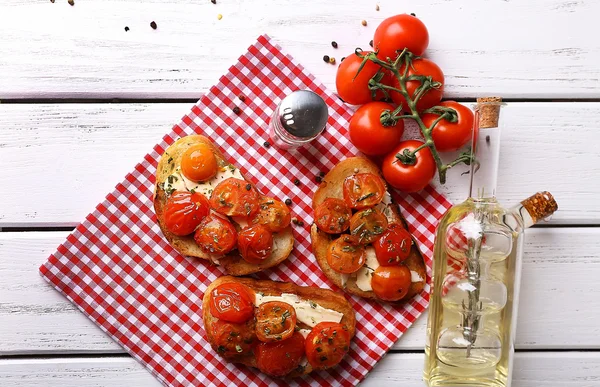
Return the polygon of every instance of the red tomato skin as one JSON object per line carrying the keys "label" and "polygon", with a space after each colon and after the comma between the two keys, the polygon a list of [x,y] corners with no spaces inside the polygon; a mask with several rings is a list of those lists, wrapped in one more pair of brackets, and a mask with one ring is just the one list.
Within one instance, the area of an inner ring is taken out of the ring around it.
{"label": "red tomato skin", "polygon": [[[352,105],[360,105],[373,101],[371,92],[368,88],[368,81],[382,68],[369,60],[357,76],[357,72],[363,59],[359,57],[354,53],[345,58],[339,65],[336,75],[336,87],[339,97],[345,102]],[[375,100],[382,99],[384,96],[382,92],[378,90]],[[365,51],[361,54],[365,55],[370,52]]]}
{"label": "red tomato skin", "polygon": [[[444,75],[439,66],[430,60],[423,58],[416,58],[412,60],[412,65],[409,69],[407,74],[408,76],[415,75],[431,76],[433,80],[441,83],[440,87],[436,89],[430,89],[420,98],[415,107],[419,112],[437,105],[442,99],[444,88]],[[393,101],[398,105],[402,105],[405,112],[411,112],[404,97],[399,92],[393,91],[390,94]],[[416,89],[420,86],[421,82],[417,80],[406,81],[407,91],[410,97],[414,100]],[[396,88],[401,88],[397,78],[393,77],[392,82],[392,86]],[[400,73],[403,73],[405,66],[400,67]]]}
{"label": "red tomato skin", "polygon": [[261,371],[267,374],[278,377],[284,376],[294,370],[299,365],[305,350],[305,339],[299,332],[295,332],[291,337],[285,340],[274,342],[261,342],[256,346],[255,351],[257,366]]}
{"label": "red tomato skin", "polygon": [[383,60],[387,60],[388,56],[391,60],[395,60],[399,53],[406,48],[416,56],[422,56],[429,43],[429,36],[428,31],[424,23],[416,17],[408,14],[401,14],[387,18],[380,23],[375,32],[373,42],[374,48],[377,53],[377,57]]}
{"label": "red tomato skin", "polygon": [[[438,105],[451,108],[457,112],[457,122],[450,122],[444,119],[437,123],[432,132],[432,136],[436,149],[440,152],[446,152],[458,150],[471,141],[474,118],[474,113],[467,107],[454,101],[444,101]],[[423,122],[427,127],[431,127],[432,123],[440,116],[436,114],[425,114],[421,117]]]}
{"label": "red tomato skin", "polygon": [[423,144],[420,140],[408,140],[400,143],[397,148],[385,157],[382,164],[382,172],[385,179],[391,186],[401,191],[409,193],[420,191],[428,185],[436,174],[436,165],[432,154],[429,148],[422,149],[416,153],[417,162],[413,165],[405,165],[401,162],[397,160],[396,155],[403,152],[404,149],[413,150]]}
{"label": "red tomato skin", "polygon": [[191,193],[187,191],[175,191],[167,200],[165,207],[164,216],[166,227],[171,233],[180,236],[184,236],[193,233],[196,228],[208,214],[210,206],[208,200],[205,196],[199,193]]}
{"label": "red tomato skin", "polygon": [[409,257],[412,244],[412,238],[409,232],[398,224],[391,224],[380,238],[376,241],[373,244],[377,259],[381,266],[389,266],[398,265]]}
{"label": "red tomato skin", "polygon": [[394,110],[394,106],[388,103],[375,101],[366,104],[362,106],[355,112],[350,121],[349,128],[349,134],[351,142],[363,153],[370,156],[375,156],[387,154],[399,143],[404,132],[404,124],[403,120],[399,120],[395,125],[389,126],[383,125],[380,118],[382,113],[387,110],[391,112]]}
{"label": "red tomato skin", "polygon": [[225,321],[236,323],[242,323],[253,317],[254,313],[254,304],[253,300],[256,296],[245,286],[238,283],[224,283],[211,290],[210,312],[213,316]]}
{"label": "red tomato skin", "polygon": [[267,227],[260,224],[256,224],[242,230],[238,234],[238,250],[243,259],[250,263],[259,264],[269,257],[271,253],[273,245],[273,236]]}
{"label": "red tomato skin", "polygon": [[373,290],[377,297],[385,301],[398,301],[402,299],[407,295],[411,285],[411,276],[410,269],[404,265],[400,265],[398,266],[380,266],[375,271],[372,278],[371,283]]}
{"label": "red tomato skin", "polygon": [[222,217],[222,216],[210,214],[201,222],[194,235],[194,239],[200,248],[207,254],[226,254],[236,248],[238,235],[234,225],[229,220]]}

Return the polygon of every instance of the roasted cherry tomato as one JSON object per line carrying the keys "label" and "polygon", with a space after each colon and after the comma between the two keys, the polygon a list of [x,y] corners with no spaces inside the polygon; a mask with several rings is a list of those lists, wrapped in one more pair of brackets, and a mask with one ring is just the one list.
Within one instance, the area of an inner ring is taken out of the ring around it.
{"label": "roasted cherry tomato", "polygon": [[278,377],[286,375],[298,367],[305,353],[305,341],[303,335],[296,331],[291,337],[284,341],[268,342],[262,342],[257,345],[255,351],[257,366],[261,371],[269,375]]}
{"label": "roasted cherry tomato", "polygon": [[273,237],[268,228],[260,224],[256,224],[242,230],[238,235],[238,249],[243,259],[250,263],[258,264],[268,258],[271,252],[273,245]]}
{"label": "roasted cherry tomato", "polygon": [[[457,113],[456,122],[451,122],[444,118],[436,124],[432,132],[433,141],[437,150],[441,152],[451,151],[455,151],[461,148],[471,140],[474,118],[473,112],[467,107],[454,101],[445,101],[437,105],[454,109]],[[440,116],[436,114],[423,114],[422,119],[424,124],[429,128]]]}
{"label": "roasted cherry tomato", "polygon": [[314,213],[315,222],[318,228],[325,233],[336,234],[341,233],[348,229],[350,223],[349,222],[352,213],[350,209],[343,200],[335,198],[327,198],[315,208]]}
{"label": "roasted cherry tomato", "polygon": [[164,217],[167,229],[172,233],[179,236],[184,236],[192,233],[209,213],[209,203],[205,196],[199,193],[191,193],[187,191],[175,191],[167,200],[164,213]]}
{"label": "roasted cherry tomato", "polygon": [[[364,104],[373,100],[371,92],[368,87],[369,80],[379,71],[383,71],[380,66],[371,61],[367,61],[365,65],[357,76],[357,72],[363,60],[354,53],[347,56],[339,65],[336,76],[336,86],[339,97],[347,103],[354,105]],[[384,95],[380,90],[376,92],[375,100],[383,99]],[[369,54],[365,50],[364,55]]]}
{"label": "roasted cherry tomato", "polygon": [[429,43],[429,37],[427,29],[423,22],[414,16],[406,14],[400,14],[388,18],[382,21],[377,28],[374,35],[373,44],[378,57],[383,60],[389,58],[393,60],[406,48],[416,56],[422,56]]}
{"label": "roasted cherry tomato", "polygon": [[400,300],[406,296],[411,285],[411,274],[409,268],[403,264],[399,266],[379,266],[372,275],[371,284],[373,291],[377,296],[379,298],[386,301],[396,301]]}
{"label": "roasted cherry tomato", "polygon": [[306,339],[306,355],[308,361],[314,369],[320,369],[329,368],[338,365],[349,349],[350,343],[350,335],[344,326],[339,323],[331,322],[321,322],[314,327],[308,335]]}
{"label": "roasted cherry tomato", "polygon": [[260,195],[253,185],[244,180],[235,178],[229,178],[219,183],[212,192],[210,199],[211,207],[216,211],[222,214],[230,216],[249,216],[255,212],[258,208],[258,204]]}
{"label": "roasted cherry tomato", "polygon": [[420,191],[428,185],[435,175],[436,169],[435,161],[429,148],[423,148],[416,153],[414,163],[404,164],[397,156],[403,154],[405,150],[412,151],[424,143],[417,140],[408,140],[400,143],[384,160],[382,164],[382,172],[385,179],[390,185],[401,191],[410,193]]}
{"label": "roasted cherry tomato", "polygon": [[211,292],[210,311],[213,316],[225,321],[236,323],[242,323],[253,317],[254,313],[254,300],[255,296],[252,291],[242,284],[229,282],[230,283],[224,283],[214,288]]}
{"label": "roasted cherry tomato", "polygon": [[[424,58],[417,58],[412,61],[412,66],[410,66],[407,75],[410,76],[431,76],[434,82],[439,82],[441,86],[429,90],[420,97],[416,104],[417,111],[419,112],[439,104],[442,98],[444,86],[444,75],[441,69],[433,62]],[[415,92],[422,83],[418,80],[408,80],[406,84],[407,91],[410,97],[414,100],[416,96]],[[408,112],[409,108],[404,97],[398,92],[393,91],[389,94],[395,103],[403,106],[404,111]],[[399,82],[395,76],[392,80],[392,87],[399,88]],[[400,69],[400,73],[403,74],[404,70],[407,66],[403,65]]]}
{"label": "roasted cherry tomato", "polygon": [[199,182],[208,180],[214,177],[217,172],[217,160],[209,145],[201,143],[190,147],[183,153],[181,161],[181,171],[185,177],[190,180]]}
{"label": "roasted cherry tomato", "polygon": [[367,244],[371,243],[380,237],[385,231],[387,229],[388,223],[386,216],[380,211],[374,208],[368,208],[370,209],[361,210],[355,213],[350,220],[350,231],[351,235],[356,236],[360,244]]}
{"label": "roasted cherry tomato", "polygon": [[370,173],[359,173],[345,178],[343,185],[343,195],[347,205],[354,209],[361,209],[374,206],[382,201],[386,190],[384,181],[377,175]]}
{"label": "roasted cherry tomato", "polygon": [[352,143],[363,153],[367,155],[383,155],[388,153],[399,143],[404,132],[404,124],[402,120],[395,120],[387,119],[382,122],[382,113],[386,111],[391,112],[395,109],[392,105],[382,102],[371,102],[362,106],[355,112],[350,121],[349,126],[349,135]]}
{"label": "roasted cherry tomato", "polygon": [[237,245],[237,232],[234,225],[226,219],[220,216],[211,214],[204,219],[197,229],[194,235],[194,238],[199,247],[206,253],[219,255],[226,254],[234,249]]}
{"label": "roasted cherry tomato", "polygon": [[364,264],[366,260],[366,254],[365,247],[361,245],[356,237],[349,235],[342,235],[337,239],[330,243],[326,258],[329,265],[333,270],[340,273],[349,274],[358,271]]}
{"label": "roasted cherry tomato", "polygon": [[256,313],[256,329],[258,340],[265,342],[269,342],[285,340],[292,336],[295,330],[296,322],[296,316],[295,309],[288,303],[276,301],[270,301],[260,305]]}
{"label": "roasted cherry tomato", "polygon": [[261,224],[267,227],[272,232],[279,232],[286,228],[291,223],[291,216],[289,208],[282,202],[276,199],[266,197],[262,197],[259,202],[258,211],[250,216],[249,221],[252,224]]}
{"label": "roasted cherry tomato", "polygon": [[383,266],[388,266],[397,265],[407,259],[410,254],[412,242],[412,238],[410,234],[407,230],[396,224],[392,224],[388,228],[373,245],[378,262]]}
{"label": "roasted cherry tomato", "polygon": [[243,323],[233,323],[222,320],[217,320],[213,322],[212,327],[214,342],[213,347],[217,353],[226,358],[230,358],[247,355],[253,353],[253,347],[258,343],[255,332],[255,324],[253,319],[250,319]]}

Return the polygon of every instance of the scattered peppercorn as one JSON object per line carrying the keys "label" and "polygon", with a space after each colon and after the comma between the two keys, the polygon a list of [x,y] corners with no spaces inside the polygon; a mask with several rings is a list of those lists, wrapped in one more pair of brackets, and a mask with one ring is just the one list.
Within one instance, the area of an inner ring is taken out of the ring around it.
{"label": "scattered peppercorn", "polygon": [[361,23],[363,26],[367,26],[367,21],[366,20],[362,20]]}
{"label": "scattered peppercorn", "polygon": [[238,97],[238,98],[241,102],[245,102],[246,98],[244,95],[240,94]]}
{"label": "scattered peppercorn", "polygon": [[130,30],[131,29],[127,26],[126,25],[124,29],[126,32]]}
{"label": "scattered peppercorn", "polygon": [[414,13],[410,13],[411,16],[416,17],[416,14]]}
{"label": "scattered peppercorn", "polygon": [[51,3],[55,3],[55,0],[50,0]]}
{"label": "scattered peppercorn", "polygon": [[488,134],[486,137],[486,143],[489,144],[490,142],[490,137]]}
{"label": "scattered peppercorn", "polygon": [[157,23],[154,21],[153,20],[150,24],[151,28],[155,30],[157,29]]}
{"label": "scattered peppercorn", "polygon": [[329,63],[331,64],[335,64],[336,61],[334,57],[330,57]]}
{"label": "scattered peppercorn", "polygon": [[216,0],[210,0],[212,4],[216,4]]}
{"label": "scattered peppercorn", "polygon": [[333,41],[331,43],[332,47],[337,48],[338,48],[338,46],[337,42]]}
{"label": "scattered peppercorn", "polygon": [[345,57],[342,57],[340,60],[340,62],[343,62],[345,59]]}
{"label": "scattered peppercorn", "polygon": [[371,48],[372,46],[373,48],[373,40],[370,40],[369,44]]}
{"label": "scattered peppercorn", "polygon": [[299,179],[294,179],[293,183],[297,186],[301,184],[300,183]]}
{"label": "scattered peppercorn", "polygon": [[288,198],[285,200],[285,204],[289,206],[290,205],[292,204],[292,200]]}
{"label": "scattered peppercorn", "polygon": [[322,181],[322,177],[317,175],[315,178],[315,179],[317,183],[321,183]]}
{"label": "scattered peppercorn", "polygon": [[380,10],[380,7],[377,3],[376,5],[376,9],[375,7],[376,11],[378,11]]}
{"label": "scattered peppercorn", "polygon": [[75,2],[74,4],[74,0],[68,0],[68,4],[72,6],[74,6]]}
{"label": "scattered peppercorn", "polygon": [[327,174],[324,172],[320,171],[318,175],[321,177],[323,177]]}
{"label": "scattered peppercorn", "polygon": [[233,108],[233,112],[238,115],[241,113],[241,109],[237,106],[234,106]]}
{"label": "scattered peppercorn", "polygon": [[267,141],[266,140],[263,144],[264,147],[269,148],[271,144]]}
{"label": "scattered peppercorn", "polygon": [[245,188],[246,188],[247,191],[250,191],[252,188],[251,184],[247,184]]}
{"label": "scattered peppercorn", "polygon": [[300,220],[299,220],[295,217],[293,218],[291,219],[293,220],[291,220],[293,224],[300,226],[304,226],[304,222]]}
{"label": "scattered peppercorn", "polygon": [[324,55],[323,57],[323,61],[327,63],[330,61],[330,57],[328,55]]}
{"label": "scattered peppercorn", "polygon": [[221,20],[223,16],[221,15],[223,14],[218,14],[217,17],[218,20]]}

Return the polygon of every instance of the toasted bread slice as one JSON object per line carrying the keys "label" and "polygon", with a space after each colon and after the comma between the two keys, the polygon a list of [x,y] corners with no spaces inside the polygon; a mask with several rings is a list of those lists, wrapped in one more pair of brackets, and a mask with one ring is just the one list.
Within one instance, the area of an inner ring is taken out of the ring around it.
{"label": "toasted bread slice", "polygon": [[[313,198],[313,210],[327,198],[334,198],[343,199],[343,183],[346,177],[359,173],[370,173],[381,175],[378,167],[368,159],[359,157],[352,157],[342,161],[325,175]],[[319,230],[315,223],[311,227],[311,237],[312,249],[319,265],[326,276],[340,288],[351,294],[370,299],[380,300],[373,291],[363,291],[356,285],[356,277],[350,276],[345,280],[345,276],[333,270],[327,262],[327,253],[330,242],[337,236],[325,233]],[[424,259],[413,236],[413,241],[409,257],[403,263],[412,271],[416,272],[423,281],[412,282],[407,295],[396,303],[405,302],[421,292],[425,285],[426,271]],[[389,224],[398,224],[407,229],[407,224],[400,212],[398,205],[392,202],[386,205],[383,211],[387,218]]]}
{"label": "toasted bread slice", "polygon": [[[284,293],[294,294],[301,298],[315,303],[324,308],[334,310],[343,314],[342,320],[340,322],[348,331],[350,338],[354,337],[356,320],[354,311],[352,307],[342,294],[327,289],[323,289],[316,287],[302,287],[291,283],[270,281],[271,280],[256,280],[251,278],[224,276],[217,279],[212,283],[208,287],[204,294],[202,304],[204,325],[208,341],[216,352],[215,338],[213,334],[212,324],[218,319],[210,313],[209,303],[211,291],[216,287],[224,283],[235,282],[245,285],[257,293],[261,293],[267,296],[278,296]],[[253,353],[238,356],[240,357],[225,359],[228,361],[242,364],[252,367],[257,368],[257,362]],[[293,371],[285,376],[291,378],[300,376],[310,373],[313,369],[308,362],[304,367]]]}
{"label": "toasted bread slice", "polygon": [[237,276],[255,273],[277,265],[286,259],[292,251],[294,243],[294,237],[290,226],[279,232],[273,234],[273,248],[270,256],[259,264],[250,264],[243,259],[236,250],[226,256],[219,257],[208,254],[201,250],[194,240],[193,235],[179,236],[172,234],[167,228],[165,224],[164,212],[168,196],[164,189],[164,183],[171,174],[175,171],[177,166],[181,164],[181,159],[186,150],[191,146],[201,143],[207,144],[216,156],[218,164],[221,168],[235,167],[227,161],[217,147],[206,137],[199,135],[190,135],[179,139],[166,149],[158,164],[153,201],[159,225],[168,242],[182,255],[203,259],[222,266],[228,274]]}

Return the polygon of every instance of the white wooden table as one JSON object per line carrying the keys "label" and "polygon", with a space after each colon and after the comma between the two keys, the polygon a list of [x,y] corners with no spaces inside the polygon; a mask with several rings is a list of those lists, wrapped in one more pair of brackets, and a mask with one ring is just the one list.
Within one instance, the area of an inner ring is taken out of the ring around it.
{"label": "white wooden table", "polygon": [[[64,0],[3,0],[0,6],[0,165],[3,177],[0,204],[0,386],[158,386],[154,378],[40,278],[37,269],[64,237],[213,83],[259,34],[268,33],[328,86],[333,88],[335,67],[322,62],[324,53],[341,59],[359,45],[366,48],[379,21],[393,13],[416,12],[428,26],[431,39],[429,54],[444,70],[447,80],[446,97],[468,102],[481,95],[501,95],[511,102],[510,128],[503,133],[499,187],[501,201],[509,205],[541,189],[553,192],[561,208],[550,222],[530,230],[527,239],[518,327],[514,387],[562,386],[575,387],[600,386],[600,207],[597,203],[600,191],[600,44],[596,32],[600,3],[589,0],[553,0],[379,1],[380,11],[375,10],[376,1],[272,0],[200,0],[76,0],[73,7]],[[421,318],[368,377],[364,385],[419,386],[421,378],[426,318]],[[467,192],[466,181],[452,176],[444,190],[455,203],[464,199]],[[340,45],[336,51],[329,44],[333,39]],[[149,25],[154,19],[159,27],[153,31]]]}

